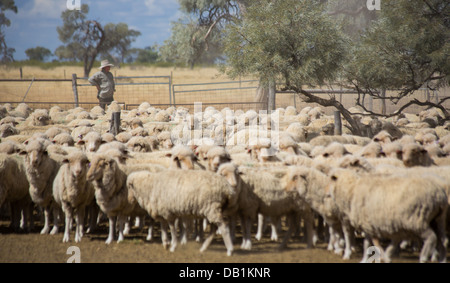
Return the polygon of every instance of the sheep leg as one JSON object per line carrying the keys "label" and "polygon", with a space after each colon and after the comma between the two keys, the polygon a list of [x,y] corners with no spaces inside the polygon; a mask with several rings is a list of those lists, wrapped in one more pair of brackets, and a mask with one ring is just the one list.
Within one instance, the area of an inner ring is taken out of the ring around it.
{"label": "sheep leg", "polygon": [[186,218],[182,218],[181,234],[181,238],[180,242],[182,246],[183,245],[187,244],[188,238],[189,229],[189,225],[191,220]]}
{"label": "sheep leg", "polygon": [[150,216],[150,221],[147,235],[146,239],[147,241],[151,241],[153,238],[153,233],[154,221]]}
{"label": "sheep leg", "polygon": [[[287,244],[291,237],[293,230],[294,232],[295,226],[294,222],[296,218],[296,215],[294,214],[289,214],[287,217],[288,232],[287,230],[286,232],[282,242],[279,247],[280,251],[281,249],[285,249],[287,246]],[[277,218],[277,221],[281,220],[279,219],[281,218]]]}
{"label": "sheep leg", "polygon": [[44,226],[40,233],[41,234],[48,234],[50,230],[50,207],[46,206],[45,208],[44,206]]}
{"label": "sheep leg", "polygon": [[435,234],[436,232],[437,238],[436,249],[433,254],[433,260],[436,260],[441,263],[446,263],[446,253],[447,241],[448,241],[446,233],[446,226],[447,216],[447,212],[443,212],[437,217],[435,221],[436,223]]}
{"label": "sheep leg", "polygon": [[163,247],[165,250],[169,246],[167,230],[168,226],[168,224],[165,220],[161,220],[161,236]]}
{"label": "sheep leg", "polygon": [[420,262],[423,263],[427,262],[429,258],[436,246],[437,240],[437,236],[435,232],[430,228],[429,228],[424,232],[423,232],[421,236],[424,242],[423,245],[420,255]]}
{"label": "sheep leg", "polygon": [[218,228],[216,224],[211,223],[210,228],[210,233],[206,239],[205,240],[200,250],[200,252],[204,252],[208,247],[211,243],[213,239]]}
{"label": "sheep leg", "polygon": [[10,203],[11,213],[11,222],[10,227],[17,233],[20,225],[21,212],[20,214],[20,207],[17,202],[12,202]]}
{"label": "sheep leg", "polygon": [[124,227],[123,232],[124,235],[129,235],[131,229],[131,225],[132,219],[133,218],[129,217],[125,219]]}
{"label": "sheep leg", "polygon": [[76,223],[75,238],[75,242],[81,242],[82,236],[83,238],[84,230],[83,232],[84,226],[84,221],[85,211],[85,207],[80,207],[77,212],[76,217]]}
{"label": "sheep leg", "polygon": [[117,243],[124,241],[124,228],[125,224],[128,220],[128,217],[123,215],[119,215],[117,216],[118,226],[118,232],[119,234]]}
{"label": "sheep leg", "polygon": [[310,249],[314,247],[317,240],[317,236],[316,232],[314,228],[314,216],[310,213],[305,213],[303,217],[304,218],[305,232],[306,240],[307,244],[307,248]]}
{"label": "sheep leg", "polygon": [[177,237],[177,233],[175,225],[175,221],[168,221],[168,224],[170,229],[171,235],[171,239],[170,252],[174,252],[177,246],[178,241]]}
{"label": "sheep leg", "polygon": [[222,237],[224,241],[225,245],[227,249],[227,256],[231,256],[233,251],[233,245],[231,237],[230,230],[229,226],[224,222],[223,222],[219,224],[219,229],[221,232]]}
{"label": "sheep leg", "polygon": [[64,214],[61,208],[55,205],[53,207],[53,228],[50,233],[51,235],[55,235],[58,234],[59,230],[59,220],[63,218],[63,214]]}
{"label": "sheep leg", "polygon": [[251,224],[252,226],[251,219],[248,217],[242,216],[241,219],[243,231],[243,239],[241,247],[241,249],[247,250],[251,250],[252,245],[251,242]]}
{"label": "sheep leg", "polygon": [[[389,263],[391,262],[392,255],[396,253],[401,242],[401,240],[397,239],[393,239],[384,252],[382,252],[384,262]],[[374,245],[376,246],[380,246],[380,250],[382,251],[381,249],[381,245],[379,244],[378,239],[376,239],[376,240],[378,243]],[[375,240],[374,239],[374,242],[375,244]]]}
{"label": "sheep leg", "polygon": [[263,230],[264,222],[264,217],[263,215],[259,213],[258,215],[258,219],[257,234],[255,235],[255,239],[259,241],[262,239]]}
{"label": "sheep leg", "polygon": [[352,238],[353,234],[353,230],[350,226],[350,224],[343,224],[342,228],[343,230],[345,242],[345,247],[343,259],[345,260],[349,260],[351,258],[352,250],[352,244],[353,242]]}
{"label": "sheep leg", "polygon": [[280,226],[281,228],[281,218],[279,217],[272,217],[271,220],[271,240],[275,242],[278,241],[278,232]]}
{"label": "sheep leg", "polygon": [[69,242],[70,236],[70,232],[72,225],[73,213],[73,209],[70,207],[63,204],[64,208],[65,216],[65,229],[64,233],[63,240],[64,243]]}
{"label": "sheep leg", "polygon": [[109,219],[109,233],[108,237],[106,241],[106,244],[111,244],[114,239],[115,230],[116,222],[116,217],[114,216],[110,216]]}
{"label": "sheep leg", "polygon": [[99,210],[98,206],[94,203],[93,203],[89,206],[88,210],[89,218],[89,226],[86,232],[86,233],[90,233],[94,232],[97,227],[97,216],[99,216]]}

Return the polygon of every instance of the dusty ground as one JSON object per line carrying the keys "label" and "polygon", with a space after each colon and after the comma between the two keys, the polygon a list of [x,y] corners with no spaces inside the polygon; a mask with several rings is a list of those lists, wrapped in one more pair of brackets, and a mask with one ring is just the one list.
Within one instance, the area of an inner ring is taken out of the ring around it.
{"label": "dusty ground", "polygon": [[[184,246],[179,246],[174,253],[164,250],[161,243],[158,229],[155,234],[155,238],[151,243],[145,240],[146,233],[133,229],[131,235],[127,236],[125,241],[119,244],[115,243],[107,246],[104,242],[107,236],[107,227],[104,223],[96,233],[89,235],[85,235],[81,243],[74,243],[72,233],[70,243],[62,243],[62,231],[57,235],[39,235],[41,226],[37,225],[31,233],[13,233],[7,222],[3,221],[0,224],[0,263],[65,263],[73,254],[67,254],[68,247],[75,246],[80,249],[80,258],[82,263],[345,263],[355,263],[360,261],[362,251],[357,251],[350,261],[343,261],[341,257],[326,250],[326,245],[322,242],[314,249],[306,249],[306,244],[302,242],[300,237],[294,237],[290,242],[287,249],[281,251],[277,250],[279,243],[270,242],[268,235],[260,242],[253,240],[253,249],[249,251],[240,251],[239,244],[241,239],[238,233],[235,245],[235,251],[232,257],[226,257],[226,250],[221,237],[217,236],[208,249],[202,255],[199,251],[200,243],[193,241]],[[418,254],[404,251],[392,262],[413,263],[418,262]]]}

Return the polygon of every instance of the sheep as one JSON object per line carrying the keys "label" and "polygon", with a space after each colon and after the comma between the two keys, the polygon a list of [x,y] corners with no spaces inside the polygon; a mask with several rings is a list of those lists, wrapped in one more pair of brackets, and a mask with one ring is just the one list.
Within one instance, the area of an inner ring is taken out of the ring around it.
{"label": "sheep", "polygon": [[197,165],[200,169],[204,170],[205,168],[202,164],[198,162],[198,158],[197,157],[191,149],[190,147],[182,145],[178,145],[174,147],[173,147],[170,154],[167,154],[168,157],[170,155],[172,162],[170,168],[177,169],[193,170],[197,167],[194,165]]}
{"label": "sheep", "polygon": [[322,156],[326,158],[339,158],[345,155],[350,154],[347,150],[343,144],[336,142],[332,142],[332,143],[325,147],[323,151],[322,152]]}
{"label": "sheep", "polygon": [[157,137],[159,141],[159,147],[163,149],[171,149],[173,146],[174,145],[172,141],[171,134],[169,131],[163,131],[157,135]]}
{"label": "sheep", "polygon": [[127,143],[132,137],[131,133],[127,132],[122,132],[118,134],[115,137],[116,140],[122,143]]}
{"label": "sheep", "polygon": [[78,141],[77,144],[78,145],[83,147],[85,151],[90,152],[96,152],[103,143],[102,135],[99,133],[95,131],[90,131],[92,132],[89,132]]}
{"label": "sheep", "polygon": [[27,119],[29,125],[32,126],[45,126],[51,124],[51,119],[49,115],[48,110],[44,109],[38,109],[33,112],[30,115]]}
{"label": "sheep", "polygon": [[[272,170],[264,170],[241,166],[239,168],[240,175],[243,181],[252,191],[256,196],[257,200],[258,224],[258,231],[255,239],[260,240],[262,236],[262,223],[263,217],[270,217],[272,220],[272,234],[271,239],[276,241],[277,237],[274,222],[284,215],[288,215],[288,220],[292,222],[300,212],[305,218],[305,224],[307,231],[307,247],[310,248],[314,245],[313,240],[312,214],[308,205],[299,199],[298,194],[293,192],[287,192],[286,188],[291,180],[286,168],[280,168],[280,174],[273,173]],[[279,248],[285,248],[293,229],[293,225],[290,225]]]}
{"label": "sheep", "polygon": [[227,255],[230,257],[233,251],[233,247],[228,226],[228,217],[234,213],[237,208],[238,197],[239,193],[222,177],[212,172],[201,170],[170,170],[155,174],[147,171],[143,171],[131,173],[127,180],[127,186],[134,194],[138,202],[148,213],[154,219],[161,220],[162,228],[162,240],[164,248],[168,247],[167,234],[167,224],[169,225],[172,236],[170,251],[174,252],[177,245],[177,240],[174,222],[176,218],[185,217],[189,216],[206,218],[212,225],[210,234],[204,242],[200,250],[201,252],[205,251],[211,242],[218,227],[224,241],[227,251]]}
{"label": "sheep", "polygon": [[224,148],[220,146],[214,146],[208,150],[207,153],[206,157],[208,161],[208,168],[210,171],[217,172],[218,169],[221,164],[230,162],[232,160],[230,155],[225,148]]}
{"label": "sheep", "polygon": [[52,139],[52,143],[63,146],[74,146],[75,143],[73,138],[70,134],[66,132],[63,132],[57,135]]}
{"label": "sheep", "polygon": [[28,221],[31,223],[32,212],[31,209],[31,199],[29,193],[29,183],[27,179],[25,165],[22,157],[15,155],[9,155],[1,153],[0,156],[0,208],[4,202],[5,203],[9,202],[11,209],[11,227],[16,231],[18,231],[21,212],[22,210],[23,212],[24,221],[22,222],[23,226],[21,228],[26,230],[30,227],[27,225]]}
{"label": "sheep", "polygon": [[[30,185],[29,190],[30,195],[33,202],[44,209],[45,222],[40,234],[47,234],[50,230],[50,211],[53,200],[52,189],[53,180],[58,172],[60,166],[56,161],[49,157],[46,149],[48,144],[45,140],[40,139],[36,139],[30,141],[20,153],[20,154],[25,155],[25,166],[27,179]],[[50,234],[53,234],[57,232],[57,226],[56,224]],[[56,216],[55,218],[55,224],[56,222]]]}
{"label": "sheep", "polygon": [[126,183],[128,175],[124,170],[126,167],[121,168],[118,163],[108,151],[105,153],[98,153],[94,154],[91,160],[91,166],[88,171],[86,177],[89,182],[92,182],[95,190],[95,199],[102,212],[106,214],[109,219],[109,234],[105,243],[110,244],[114,239],[116,220],[119,225],[119,233],[118,242],[122,242],[124,239],[123,231],[125,222],[129,216],[136,212],[138,213],[139,208],[135,199],[132,191],[128,190]]}
{"label": "sheep", "polygon": [[61,127],[53,126],[45,131],[45,135],[51,140],[56,136],[59,134],[64,133],[69,133],[69,131]]}
{"label": "sheep", "polygon": [[70,230],[72,226],[72,220],[74,216],[76,221],[75,242],[80,242],[83,235],[83,229],[85,210],[87,205],[91,204],[94,199],[94,191],[91,183],[87,182],[86,176],[88,169],[88,165],[89,161],[85,153],[78,151],[69,154],[63,162],[54,180],[52,190],[55,201],[62,209],[65,215],[65,231],[64,233],[63,242],[68,242]]}
{"label": "sheep", "polygon": [[374,158],[381,157],[382,155],[382,146],[380,143],[376,142],[372,142],[365,146],[358,152],[355,154],[366,158]]}
{"label": "sheep", "polygon": [[427,167],[435,165],[435,163],[426,150],[423,146],[416,143],[409,143],[411,144],[407,144],[402,147],[402,159],[405,166],[407,167],[422,166]]}
{"label": "sheep", "polygon": [[[298,193],[300,198],[304,200],[313,210],[323,217],[329,228],[330,237],[328,247],[330,251],[334,249],[336,254],[341,254],[342,248],[339,241],[342,237],[341,232],[342,229],[338,214],[334,205],[327,197],[326,187],[328,184],[328,176],[315,168],[303,166],[294,166],[290,168],[291,182],[287,185],[286,190],[289,191],[296,190]],[[348,155],[340,160],[348,159],[353,157]],[[344,254],[344,259],[349,258],[349,255]]]}
{"label": "sheep", "polygon": [[24,145],[11,140],[5,140],[0,143],[0,153],[11,154],[17,153],[24,149]]}
{"label": "sheep", "polygon": [[356,144],[356,141],[352,138],[348,136],[317,136],[310,140],[310,144],[315,147],[318,146],[327,146],[331,143],[334,142],[338,142],[344,144]]}
{"label": "sheep", "polygon": [[18,129],[11,124],[2,124],[4,125],[0,125],[0,138],[4,138],[15,135],[17,135],[21,132]]}
{"label": "sheep", "polygon": [[[434,175],[394,174],[390,175],[376,174],[365,174],[360,176],[354,171],[343,169],[334,169],[330,175],[330,182],[327,189],[335,204],[351,225],[356,229],[363,231],[367,240],[389,239],[393,241],[384,254],[384,260],[390,263],[390,257],[394,247],[398,245],[401,240],[416,237],[423,239],[424,243],[420,257],[420,262],[426,262],[436,246],[439,253],[439,261],[445,261],[446,250],[444,246],[445,236],[445,218],[448,206],[448,196],[442,187],[443,181]],[[363,263],[368,258],[364,250]],[[368,241],[365,241],[365,248],[367,248]]]}
{"label": "sheep", "polygon": [[25,119],[28,118],[31,113],[32,113],[32,109],[25,103],[19,103],[16,108],[12,111],[8,111],[10,116],[16,117],[20,117]]}
{"label": "sheep", "polygon": [[131,151],[138,152],[148,152],[152,151],[150,145],[144,137],[140,136],[133,136],[126,144],[128,148],[130,148]]}
{"label": "sheep", "polygon": [[292,123],[286,128],[285,132],[291,134],[292,138],[298,143],[303,142],[305,142],[307,138],[307,134],[308,134],[304,126],[300,123]]}

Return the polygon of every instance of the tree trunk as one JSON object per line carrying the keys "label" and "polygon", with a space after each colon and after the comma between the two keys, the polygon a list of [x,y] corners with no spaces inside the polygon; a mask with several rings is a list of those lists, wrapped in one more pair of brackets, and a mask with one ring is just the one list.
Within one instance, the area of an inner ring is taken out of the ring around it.
{"label": "tree trunk", "polygon": [[357,121],[353,118],[351,114],[340,102],[335,99],[326,99],[315,96],[305,90],[293,88],[290,88],[297,92],[297,95],[307,103],[317,103],[322,106],[327,107],[335,107],[339,111],[340,111],[345,120],[350,124],[349,128],[354,136],[355,135],[362,136],[362,131]]}

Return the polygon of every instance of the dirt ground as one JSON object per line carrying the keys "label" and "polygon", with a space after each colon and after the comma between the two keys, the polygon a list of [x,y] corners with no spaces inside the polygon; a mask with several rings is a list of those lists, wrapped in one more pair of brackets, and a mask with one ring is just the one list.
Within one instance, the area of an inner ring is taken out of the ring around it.
{"label": "dirt ground", "polygon": [[[226,256],[226,250],[221,237],[217,235],[208,249],[203,253],[199,252],[201,244],[192,240],[186,245],[177,247],[176,251],[172,253],[164,249],[161,243],[159,229],[155,233],[154,241],[146,241],[146,232],[140,232],[134,227],[129,236],[125,236],[125,241],[119,244],[115,242],[109,245],[104,244],[107,237],[108,229],[106,224],[102,224],[94,234],[86,234],[83,238],[81,243],[74,243],[73,232],[71,234],[71,241],[67,243],[62,243],[62,226],[58,235],[40,235],[39,232],[42,226],[36,225],[33,231],[29,233],[14,233],[8,226],[8,222],[0,221],[0,263],[65,263],[73,254],[67,250],[73,245],[80,249],[80,259],[82,263],[356,263],[360,261],[362,254],[361,249],[354,253],[351,260],[345,261],[339,256],[326,250],[327,245],[320,241],[315,249],[306,249],[306,245],[299,236],[292,238],[289,243],[287,248],[279,251],[278,246],[281,240],[281,234],[279,242],[271,242],[268,232],[261,241],[252,240],[253,247],[251,251],[244,251],[240,249],[241,236],[237,234],[234,246],[234,254],[230,257]],[[399,256],[393,259],[393,263],[418,263],[418,252],[402,251]]]}

